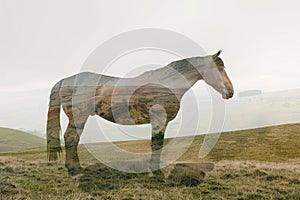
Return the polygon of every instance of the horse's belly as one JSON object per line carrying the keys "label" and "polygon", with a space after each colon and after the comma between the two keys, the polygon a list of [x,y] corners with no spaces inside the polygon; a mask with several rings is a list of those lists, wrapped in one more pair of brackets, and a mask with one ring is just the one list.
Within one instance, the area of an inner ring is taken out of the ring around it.
{"label": "horse's belly", "polygon": [[[159,105],[165,114],[166,118],[166,122],[172,120],[176,115],[179,109],[180,104],[179,100],[176,95],[170,90],[159,85],[142,85],[137,89],[131,92],[123,88],[118,88],[112,96],[112,88],[102,88],[101,91],[95,100],[95,105],[96,113],[103,118],[109,121],[120,124],[128,125],[143,124],[147,124],[151,122],[150,112],[152,107]],[[106,96],[102,94],[106,92]]]}

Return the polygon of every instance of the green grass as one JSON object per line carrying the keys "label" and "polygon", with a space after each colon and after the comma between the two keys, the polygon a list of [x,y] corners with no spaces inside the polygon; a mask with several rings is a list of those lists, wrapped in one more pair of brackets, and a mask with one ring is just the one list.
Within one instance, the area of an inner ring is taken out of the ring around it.
{"label": "green grass", "polygon": [[45,141],[44,139],[25,132],[17,130],[6,128],[0,128],[0,153],[13,151],[27,149],[32,148],[41,147],[45,146]]}
{"label": "green grass", "polygon": [[[286,125],[275,126],[262,128],[228,132],[221,134],[219,141],[207,157],[206,160],[216,161],[227,160],[252,160],[263,161],[284,162],[290,159],[300,159],[300,124],[288,124]],[[197,136],[193,143],[182,159],[187,160],[197,160],[198,158],[199,147],[202,143],[204,136]]]}
{"label": "green grass", "polygon": [[[174,174],[175,178],[151,177],[147,173],[141,174],[132,174],[118,171],[107,167],[100,163],[90,155],[83,145],[80,146],[80,156],[84,170],[78,175],[70,176],[64,166],[64,159],[63,155],[58,162],[47,162],[45,148],[40,148],[18,151],[11,153],[0,154],[0,199],[104,199],[241,199],[300,199],[300,124],[290,124],[286,125],[239,131],[230,132],[222,134],[217,144],[210,154],[203,160],[199,160],[198,155],[200,146],[203,140],[203,136],[198,136],[188,150],[179,160],[186,161],[209,162],[214,163],[215,167],[212,171],[202,173],[201,177],[181,176]],[[133,152],[149,151],[149,141],[137,141],[133,142],[120,142],[116,145]]]}

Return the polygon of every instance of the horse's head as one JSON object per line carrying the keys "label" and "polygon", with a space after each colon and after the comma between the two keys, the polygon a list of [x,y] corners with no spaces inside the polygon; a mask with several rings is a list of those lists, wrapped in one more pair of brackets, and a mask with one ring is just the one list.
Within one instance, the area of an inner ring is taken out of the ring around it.
{"label": "horse's head", "polygon": [[225,70],[225,67],[223,62],[221,58],[219,58],[221,51],[219,51],[219,52],[213,55],[207,57],[208,59],[206,66],[201,69],[200,72],[205,82],[211,86],[217,91],[222,94],[223,99],[228,99],[232,97],[234,93],[233,85],[232,84]]}

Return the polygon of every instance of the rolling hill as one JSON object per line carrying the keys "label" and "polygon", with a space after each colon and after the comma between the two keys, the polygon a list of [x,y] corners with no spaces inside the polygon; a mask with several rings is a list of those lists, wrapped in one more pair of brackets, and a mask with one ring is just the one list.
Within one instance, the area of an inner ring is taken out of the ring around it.
{"label": "rolling hill", "polygon": [[[300,123],[288,124],[252,129],[232,131],[222,133],[217,143],[212,150],[204,160],[209,161],[216,162],[224,160],[254,160],[259,161],[282,162],[295,159],[300,159]],[[32,158],[46,160],[45,140],[36,136],[24,132],[11,129],[0,128],[0,154],[10,151],[15,151],[14,155],[20,158],[28,160]],[[79,145],[79,155],[82,162],[92,163],[98,161],[91,155],[90,151],[97,151],[109,157],[115,156],[119,152],[113,152],[109,143],[90,143]],[[136,153],[146,153],[151,151],[150,144],[150,140],[137,140],[135,141],[130,141],[114,142],[113,146],[117,147],[126,151]],[[197,157],[205,135],[197,135],[194,139],[190,146],[180,158],[179,160],[195,162],[204,161]],[[166,139],[166,143],[170,142],[172,138]],[[59,160],[64,161],[64,156],[61,156]],[[182,138],[176,138],[179,140]]]}
{"label": "rolling hill", "polygon": [[41,147],[45,146],[45,139],[41,138],[25,132],[13,129],[5,128],[0,128],[0,153],[15,151],[19,151],[21,150],[34,148]]}
{"label": "rolling hill", "polygon": [[[224,160],[253,160],[260,161],[283,162],[293,159],[300,159],[300,123],[288,124],[252,129],[232,131],[222,133],[217,143],[212,150],[204,160],[209,161],[216,162]],[[139,141],[115,142],[114,144],[121,149],[135,153],[150,152],[150,140],[141,140]],[[198,156],[200,148],[204,139],[204,135],[197,135],[194,139],[190,146],[180,158],[181,161],[188,161],[195,162],[202,161]],[[94,144],[87,144],[81,146],[82,155],[83,159],[89,157],[88,154],[84,153],[83,146],[96,152],[101,152],[105,155],[110,156],[114,154],[107,144],[103,143],[98,143]],[[168,139],[165,141],[169,142],[173,139]]]}
{"label": "rolling hill", "polygon": [[[209,163],[214,165],[214,170],[200,173],[201,177],[188,176],[176,171],[167,179],[162,179],[158,177],[149,177],[148,173],[135,174],[123,172],[109,168],[97,161],[87,150],[88,146],[83,144],[79,146],[79,156],[84,169],[81,173],[71,177],[64,166],[64,156],[61,156],[58,162],[47,162],[45,147],[26,150],[22,149],[45,144],[43,140],[19,131],[4,128],[0,129],[1,140],[5,142],[0,145],[8,145],[21,150],[10,153],[0,153],[0,197],[6,199],[99,199],[224,199],[243,199],[247,200],[260,199],[300,199],[300,123],[260,128],[227,132],[222,134],[217,144],[203,161],[198,158],[199,150],[205,135],[196,136],[193,142],[187,150],[179,160],[188,163]],[[140,141],[117,142],[113,144],[124,150],[137,153],[150,151],[150,141],[145,139]],[[98,148],[100,154],[111,156],[113,152],[109,152],[107,143],[96,143],[91,145]],[[178,168],[183,172],[187,168]],[[166,140],[170,142],[171,138]]]}

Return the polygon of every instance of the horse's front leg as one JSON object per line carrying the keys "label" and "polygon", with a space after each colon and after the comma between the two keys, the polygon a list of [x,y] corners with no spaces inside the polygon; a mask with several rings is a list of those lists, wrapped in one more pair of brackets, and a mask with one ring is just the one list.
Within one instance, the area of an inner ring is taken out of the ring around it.
{"label": "horse's front leg", "polygon": [[162,106],[158,105],[154,105],[150,110],[149,114],[150,114],[152,133],[152,137],[151,144],[152,154],[150,162],[151,171],[155,171],[160,169],[160,157],[163,146],[164,140],[164,134],[166,129],[167,123],[166,121],[167,117],[165,110]]}
{"label": "horse's front leg", "polygon": [[[151,145],[152,153],[150,162],[151,170],[154,171],[159,170],[160,168],[160,157],[163,146],[164,140],[164,131],[152,131],[152,136]],[[163,126],[162,129],[165,129]]]}

